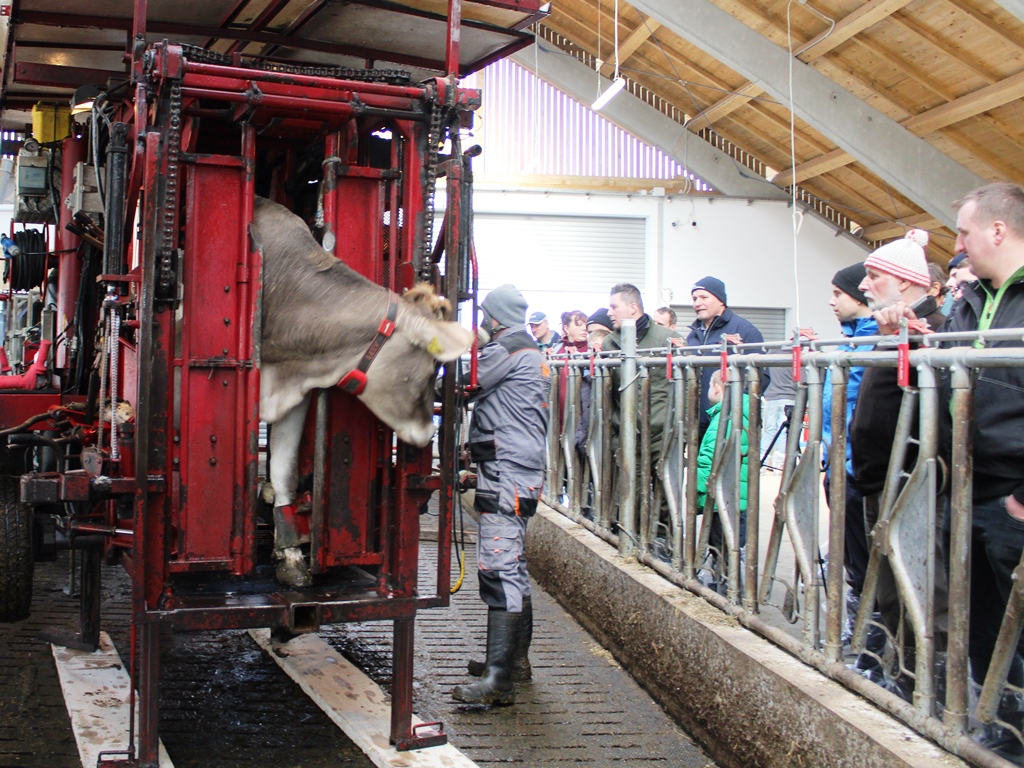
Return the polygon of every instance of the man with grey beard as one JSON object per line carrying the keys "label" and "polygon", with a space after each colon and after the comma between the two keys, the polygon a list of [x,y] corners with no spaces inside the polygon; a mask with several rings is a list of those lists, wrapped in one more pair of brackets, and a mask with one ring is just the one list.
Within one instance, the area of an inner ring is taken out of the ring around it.
{"label": "man with grey beard", "polygon": [[[897,368],[867,367],[862,378],[856,407],[849,430],[854,486],[863,498],[865,523],[869,531],[879,519],[881,498],[896,434],[896,426],[903,398],[903,389],[899,386]],[[886,244],[872,253],[864,263],[866,275],[858,287],[864,294],[883,334],[895,332],[895,328],[886,324],[891,314],[887,309],[898,305],[911,308],[918,319],[912,321],[911,333],[937,330],[945,320],[934,298],[927,293],[932,283],[924,248],[928,241],[928,233],[921,230],[912,230],[902,239]],[[895,579],[887,561],[882,560],[880,568],[876,596],[877,607],[890,634],[896,636],[900,623],[901,611]],[[913,683],[897,669],[890,670],[892,677],[885,682],[887,688],[909,700]],[[905,634],[907,647],[902,666],[913,671],[913,635],[909,631]],[[911,467],[916,460],[916,444],[912,442],[907,449],[906,464]],[[945,602],[936,606],[937,623],[945,610]]]}

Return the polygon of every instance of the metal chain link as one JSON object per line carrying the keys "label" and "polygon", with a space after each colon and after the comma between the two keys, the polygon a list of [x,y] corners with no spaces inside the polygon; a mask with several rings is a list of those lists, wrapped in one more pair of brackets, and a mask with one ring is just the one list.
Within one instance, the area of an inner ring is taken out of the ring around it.
{"label": "metal chain link", "polygon": [[[355,69],[321,65],[300,65],[277,62],[254,60],[241,62],[242,67],[264,71],[367,82],[376,82],[394,84],[409,84],[412,75],[407,71],[395,69]],[[229,54],[217,53],[197,46],[182,44],[181,49],[187,59],[194,62],[230,66],[235,64],[233,57]]]}
{"label": "metal chain link", "polygon": [[434,202],[443,120],[447,110],[440,100],[439,95],[435,92],[430,103],[430,115],[427,139],[426,166],[426,176],[423,195],[424,235],[421,247],[420,280],[428,283],[432,276],[432,267],[431,258],[433,243]]}
{"label": "metal chain link", "polygon": [[158,293],[164,296],[173,295],[175,284],[175,274],[174,255],[177,243],[176,218],[178,206],[178,165],[180,152],[181,116],[181,80],[175,80],[171,82],[166,138],[167,164],[167,174],[165,180],[165,193],[162,212],[163,222],[161,229],[161,244],[158,267]]}

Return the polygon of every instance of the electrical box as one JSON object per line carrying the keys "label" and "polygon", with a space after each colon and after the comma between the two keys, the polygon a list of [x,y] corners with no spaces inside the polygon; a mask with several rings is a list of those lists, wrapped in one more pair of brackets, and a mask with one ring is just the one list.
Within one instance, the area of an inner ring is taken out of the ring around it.
{"label": "electrical box", "polygon": [[26,147],[17,155],[15,172],[16,190],[16,205],[14,213],[14,221],[24,223],[54,223],[53,206],[48,183],[49,151],[36,149],[30,150]]}
{"label": "electrical box", "polygon": [[40,156],[35,157],[20,155],[18,159],[17,178],[17,196],[30,195],[38,195],[43,196],[48,194],[47,175],[47,158]]}
{"label": "electrical box", "polygon": [[71,118],[70,107],[66,105],[50,104],[41,102],[34,105],[32,109],[33,136],[39,142],[44,144],[64,139],[71,134]]}
{"label": "electrical box", "polygon": [[[92,214],[103,214],[103,206],[99,192],[95,167],[83,162],[76,164],[74,172],[74,186],[67,200],[67,204],[73,214],[81,213]],[[99,173],[103,173],[102,165]]]}

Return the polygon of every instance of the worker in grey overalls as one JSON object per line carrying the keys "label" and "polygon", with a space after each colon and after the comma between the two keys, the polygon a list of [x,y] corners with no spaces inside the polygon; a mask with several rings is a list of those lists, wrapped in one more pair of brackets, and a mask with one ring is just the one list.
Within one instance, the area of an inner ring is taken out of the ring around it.
{"label": "worker in grey overalls", "polygon": [[477,467],[477,483],[474,506],[479,515],[478,544],[478,577],[481,597],[488,606],[487,660],[469,663],[469,672],[481,680],[453,688],[453,698],[466,703],[514,704],[514,680],[529,680],[531,672],[528,655],[533,623],[529,578],[524,550],[527,523],[536,510],[544,479],[546,435],[549,417],[550,370],[535,340],[525,329],[527,301],[511,283],[492,290],[482,304],[484,327],[492,338],[480,351],[478,363],[478,390],[471,396],[475,404],[469,433],[470,455]]}

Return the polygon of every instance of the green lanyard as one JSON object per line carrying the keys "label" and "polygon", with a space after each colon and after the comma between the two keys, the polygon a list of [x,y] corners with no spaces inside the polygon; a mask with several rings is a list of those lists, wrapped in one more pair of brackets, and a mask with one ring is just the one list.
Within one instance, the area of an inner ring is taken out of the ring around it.
{"label": "green lanyard", "polygon": [[[989,330],[1004,293],[1011,284],[1024,277],[1024,267],[1018,270],[1007,280],[1001,286],[994,295],[984,283],[979,282],[985,293],[985,303],[979,321],[977,330],[983,332]],[[973,346],[977,348],[985,347],[981,339],[974,341]]]}

